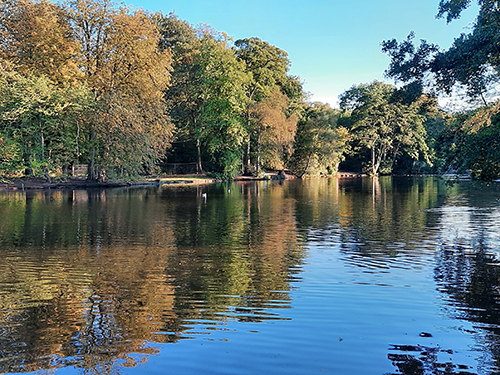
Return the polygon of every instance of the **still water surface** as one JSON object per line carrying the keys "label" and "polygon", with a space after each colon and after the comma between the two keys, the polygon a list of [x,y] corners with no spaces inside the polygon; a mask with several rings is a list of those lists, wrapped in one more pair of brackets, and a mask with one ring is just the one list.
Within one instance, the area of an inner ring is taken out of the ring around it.
{"label": "still water surface", "polygon": [[0,196],[0,373],[71,374],[490,374],[500,371],[500,183],[487,186],[469,182],[449,184],[434,178],[367,178],[361,179],[266,182],[189,187],[76,191],[1,192]]}

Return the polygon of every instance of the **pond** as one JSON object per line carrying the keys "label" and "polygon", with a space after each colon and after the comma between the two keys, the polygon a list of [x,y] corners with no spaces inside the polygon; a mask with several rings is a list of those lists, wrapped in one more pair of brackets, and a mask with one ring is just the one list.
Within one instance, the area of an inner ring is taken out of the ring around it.
{"label": "pond", "polygon": [[500,371],[500,184],[451,183],[435,178],[382,178],[322,179],[279,183],[275,181],[134,189],[0,192],[0,373],[75,374],[488,374]]}

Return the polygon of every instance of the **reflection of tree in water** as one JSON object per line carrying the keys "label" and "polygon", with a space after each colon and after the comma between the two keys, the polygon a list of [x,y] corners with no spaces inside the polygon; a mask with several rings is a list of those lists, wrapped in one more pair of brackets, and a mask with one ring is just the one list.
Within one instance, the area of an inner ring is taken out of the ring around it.
{"label": "reflection of tree in water", "polygon": [[[176,281],[176,310],[184,317],[191,319],[205,319],[251,321],[256,322],[268,319],[281,319],[276,313],[269,313],[268,308],[289,307],[289,284],[294,268],[300,263],[301,247],[297,232],[295,216],[295,200],[286,196],[286,190],[278,184],[247,184],[231,184],[229,188],[213,186],[208,191],[208,199],[188,200],[181,197],[183,201],[179,206],[175,201],[168,200],[169,210],[176,218],[176,250],[173,254],[168,271]],[[193,301],[204,301],[203,309]]]}
{"label": "reflection of tree in water", "polygon": [[[157,333],[165,320],[176,318],[172,310],[174,294],[164,275],[165,263],[155,254],[149,255],[146,248],[135,247],[131,249],[114,248],[99,260],[91,251],[81,251],[78,257],[64,259],[64,254],[42,262],[33,262],[27,257],[21,260],[24,268],[11,277],[11,282],[15,284],[15,289],[0,298],[2,305],[2,316],[0,345],[2,357],[8,358],[0,363],[1,371],[30,371],[67,365],[91,369],[99,368],[98,373],[112,373],[117,361],[132,365],[139,354],[151,354],[155,350],[144,347],[146,341],[159,342],[170,342],[172,337]],[[65,260],[65,266],[53,266],[54,259]],[[2,270],[8,267],[2,264]]]}
{"label": "reflection of tree in water", "polygon": [[[119,198],[115,193],[83,191],[75,194],[68,192],[56,192],[47,200],[43,194],[33,194],[26,200],[17,200],[12,203],[0,202],[0,209],[8,218],[11,211],[16,219],[8,231],[1,229],[0,285],[3,290],[0,294],[0,356],[5,359],[0,362],[0,371],[31,371],[69,365],[80,367],[86,372],[105,373],[117,373],[117,365],[130,366],[147,359],[156,350],[147,346],[147,342],[164,342],[177,341],[175,335],[161,334],[160,329],[167,320],[175,319],[173,287],[167,282],[165,271],[173,240],[171,227],[161,220],[153,208],[155,203],[144,204],[148,199],[147,192]],[[30,231],[23,231],[26,221],[30,223]]]}
{"label": "reflection of tree in water", "polygon": [[[491,353],[491,358],[485,353],[479,360],[479,365],[491,374],[500,372],[500,263],[491,246],[498,246],[498,242],[491,241],[492,235],[498,232],[498,223],[495,218],[498,213],[498,188],[480,189],[472,183],[453,186],[450,202],[441,210],[441,231],[439,235],[441,242],[437,250],[435,278],[438,290],[445,294],[447,300],[445,306],[449,306],[445,312],[458,319],[466,320],[473,323],[474,330],[465,332],[477,336],[478,344],[483,347],[482,351]],[[388,357],[402,374],[469,374],[467,366],[452,363],[453,350],[445,351],[440,348],[429,348],[418,346],[395,346],[391,348]],[[438,363],[436,355],[429,357],[429,353],[441,353],[450,354],[450,361]]]}
{"label": "reflection of tree in water", "polygon": [[481,240],[472,247],[454,246],[443,246],[435,271],[435,277],[440,291],[448,295],[451,304],[454,308],[449,314],[455,314],[457,318],[473,322],[476,329],[471,333],[476,335],[480,341],[491,354],[493,358],[493,363],[484,363],[487,367],[500,371],[500,264],[496,256],[491,253]]}
{"label": "reflection of tree in water", "polygon": [[[367,259],[394,257],[403,253],[409,257],[420,257],[422,253],[414,249],[421,249],[430,236],[426,228],[434,226],[437,215],[428,213],[428,209],[440,204],[443,199],[443,185],[438,179],[424,178],[405,179],[386,177],[378,178],[361,178],[340,180],[333,196],[324,195],[319,197],[315,197],[310,201],[328,199],[334,206],[309,204],[312,208],[301,205],[301,211],[299,215],[300,226],[309,225],[308,220],[311,215],[303,214],[307,207],[308,211],[330,208],[328,213],[314,216],[326,218],[321,222],[315,222],[314,228],[327,228],[331,229],[319,231],[323,237],[326,235],[335,236],[334,243],[340,243],[341,249],[349,260],[359,263],[358,258]],[[321,242],[329,239],[321,238]],[[310,189],[313,191],[322,189]]]}
{"label": "reflection of tree in water", "polygon": [[418,345],[392,345],[389,349],[388,359],[392,362],[394,366],[398,368],[398,372],[393,374],[385,374],[388,375],[395,375],[399,374],[408,375],[432,375],[459,374],[463,375],[467,374],[471,375],[475,373],[469,371],[469,366],[460,364],[454,364],[452,360],[453,350],[449,349],[446,350],[439,347],[433,347]]}
{"label": "reflection of tree in water", "polygon": [[343,242],[347,250],[354,249],[365,255],[378,254],[395,255],[403,248],[414,248],[414,243],[420,243],[421,237],[425,227],[429,225],[433,217],[424,211],[438,204],[440,185],[438,181],[433,179],[420,179],[410,180],[394,178],[374,178],[361,180],[364,186],[354,191],[348,197],[350,201],[344,205],[350,208],[342,213]]}
{"label": "reflection of tree in water", "polygon": [[[472,322],[474,327],[474,332],[470,332],[478,338],[478,344],[484,347],[485,351],[491,353],[492,358],[483,358],[484,366],[495,371],[500,371],[500,264],[497,253],[499,226],[498,220],[500,211],[498,205],[500,194],[500,186],[479,187],[474,184],[462,184],[455,187],[454,196],[447,211],[443,212],[442,242],[435,270],[435,277],[439,291],[446,295],[454,309],[450,309],[449,314],[455,314],[456,318],[462,319]],[[462,204],[454,202],[466,202],[467,209],[461,208]]]}
{"label": "reflection of tree in water", "polygon": [[[338,236],[331,241],[335,245],[340,243],[340,248],[348,261],[362,267],[369,265],[379,267],[387,267],[392,258],[403,255],[414,258],[418,265],[424,252],[432,252],[435,234],[429,232],[428,228],[434,228],[440,216],[430,209],[440,206],[445,198],[445,186],[437,179],[424,179],[416,178],[412,180],[393,178],[363,178],[360,179],[341,180],[336,187],[329,187],[330,194],[316,194],[323,189],[315,188],[299,192],[298,196],[303,196],[308,204],[298,204],[301,210],[298,215],[301,226],[331,229],[318,231],[322,243],[329,240],[324,236]],[[418,375],[429,374],[473,374],[472,370],[466,365],[454,362],[452,349],[420,345],[390,345],[388,358],[397,369],[394,374]],[[422,332],[422,337],[426,337],[428,333]],[[318,184],[328,184],[319,180]],[[329,201],[334,205],[324,204]],[[325,215],[321,210],[328,211]],[[315,230],[311,235],[317,235]]]}
{"label": "reflection of tree in water", "polygon": [[[459,319],[467,320],[476,324],[477,330],[466,332],[476,335],[479,341],[493,356],[493,362],[483,356],[479,361],[481,367],[487,368],[491,372],[500,370],[500,327],[500,265],[495,257],[479,242],[475,247],[467,247],[452,245],[443,245],[439,252],[435,274],[435,278],[440,291],[447,294],[449,299],[447,313]],[[418,345],[395,345],[389,349],[388,359],[397,367],[402,374],[472,374],[466,365],[453,363],[453,350],[436,347],[431,348]],[[444,362],[438,360],[440,354],[449,354],[449,360]],[[486,335],[481,334],[486,331]]]}
{"label": "reflection of tree in water", "polygon": [[294,199],[287,198],[282,186],[269,185],[269,194],[259,194],[259,186],[231,186],[234,197],[226,193],[228,189],[212,186],[208,201],[204,202],[190,191],[98,191],[37,193],[0,200],[0,215],[13,219],[0,222],[0,344],[0,372],[17,371],[34,371],[69,365],[81,368],[86,373],[117,373],[121,366],[133,366],[147,359],[156,350],[147,343],[175,342],[190,335],[190,329],[197,319],[251,321],[281,318],[279,314],[270,310],[289,306],[289,282],[301,257],[301,248],[296,229]]}

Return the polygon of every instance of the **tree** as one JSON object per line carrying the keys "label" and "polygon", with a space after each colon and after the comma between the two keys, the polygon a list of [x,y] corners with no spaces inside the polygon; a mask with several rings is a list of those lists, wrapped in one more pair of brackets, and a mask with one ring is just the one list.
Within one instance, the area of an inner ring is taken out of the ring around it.
{"label": "tree", "polygon": [[195,133],[197,117],[202,101],[197,88],[198,81],[194,80],[199,68],[195,61],[195,56],[199,54],[200,42],[195,29],[187,22],[179,19],[173,12],[167,16],[159,13],[153,17],[160,33],[160,50],[170,50],[173,56],[171,84],[165,94],[166,101],[169,114],[176,127],[173,152],[183,159],[192,160],[193,156],[190,156],[190,149],[195,149],[198,174],[203,172],[201,142]]}
{"label": "tree", "polygon": [[457,167],[457,169],[464,168],[470,171],[471,175],[475,178],[490,181],[500,177],[500,146],[498,140],[500,136],[500,101],[478,109],[471,113],[455,116],[455,120],[447,133],[451,135],[448,147],[445,149],[449,155],[449,164]]}
{"label": "tree", "polygon": [[345,127],[339,126],[338,121],[342,115],[339,110],[332,109],[329,105],[321,103],[312,103],[306,110],[304,117],[300,120],[297,126],[297,132],[294,145],[295,149],[292,159],[292,168],[297,176],[301,178],[306,175],[325,174],[330,175],[337,172],[339,164],[343,159],[344,155],[348,147],[349,132]]}
{"label": "tree", "polygon": [[191,62],[200,44],[200,40],[197,36],[195,29],[186,21],[180,19],[172,12],[166,16],[159,12],[154,15],[153,19],[159,31],[160,35],[159,47],[161,51],[169,49],[173,57],[174,75],[175,71],[175,68],[184,65],[182,63]]}
{"label": "tree", "polygon": [[171,55],[168,50],[159,51],[159,34],[150,16],[141,10],[132,11],[128,8],[122,7],[115,9],[109,0],[73,0],[67,4],[66,8],[74,34],[82,47],[81,56],[81,69],[94,93],[96,110],[93,116],[86,122],[89,141],[92,145],[89,158],[89,178],[95,178],[96,174],[95,162],[98,161],[104,175],[106,169],[133,174],[150,170],[169,144],[172,134],[172,127],[168,120],[163,95],[169,84]]}
{"label": "tree", "polygon": [[24,169],[21,157],[21,151],[19,145],[11,139],[5,136],[0,136],[0,177],[5,176],[16,175],[23,169]]}
{"label": "tree", "polygon": [[[387,76],[403,82],[412,84],[416,86],[424,87],[425,81],[439,91],[450,94],[455,86],[461,86],[465,88],[468,95],[473,98],[480,98],[486,104],[485,94],[493,85],[499,81],[500,63],[500,11],[497,0],[478,0],[480,10],[471,33],[461,35],[455,39],[453,45],[447,50],[442,50],[436,45],[428,43],[422,39],[418,48],[413,43],[414,35],[412,31],[404,42],[399,43],[394,39],[382,42],[382,51],[391,57],[391,62],[386,72]],[[448,23],[460,17],[463,10],[470,6],[471,0],[440,0],[437,18],[445,18]]]}
{"label": "tree", "polygon": [[289,69],[290,63],[286,52],[258,38],[254,37],[252,38],[240,39],[235,42],[235,49],[237,57],[245,63],[245,71],[250,75],[250,79],[245,86],[247,99],[247,105],[244,111],[246,117],[247,143],[245,159],[245,165],[246,173],[250,173],[252,169],[251,164],[251,154],[252,136],[256,137],[257,148],[262,147],[259,143],[259,132],[258,130],[261,126],[255,123],[255,117],[252,117],[252,108],[264,99],[271,95],[276,86],[281,88],[290,83],[287,73]]}
{"label": "tree", "polygon": [[419,113],[420,105],[419,101],[407,104],[397,100],[396,89],[392,86],[376,81],[370,84],[363,84],[355,86],[343,93],[340,97],[340,105],[343,110],[351,112],[351,130],[354,150],[360,152],[367,149],[370,153],[368,167],[371,174],[378,175],[380,168],[383,173],[390,173],[399,155],[404,152],[415,161],[422,157],[427,163],[431,163],[428,153],[428,147],[425,141],[426,137],[426,131],[422,124],[426,118]]}
{"label": "tree", "polygon": [[[382,50],[391,57],[391,64],[386,72],[387,76],[403,82],[420,92],[427,86],[434,90],[450,94],[457,88],[464,88],[470,98],[482,100],[484,107],[469,114],[456,114],[454,121],[444,127],[441,134],[434,134],[436,155],[443,169],[459,170],[463,168],[469,169],[473,176],[485,179],[495,178],[498,174],[495,156],[497,152],[494,140],[496,136],[496,122],[494,121],[498,108],[496,104],[487,105],[487,94],[494,94],[493,86],[500,81],[500,9],[496,0],[478,0],[479,12],[471,32],[462,34],[456,38],[449,50],[443,50],[422,40],[419,47],[415,47],[413,42],[414,34],[410,34],[406,41],[399,43],[394,39],[382,43]],[[463,11],[472,4],[472,0],[440,0],[437,17],[446,19],[447,23],[459,18]],[[483,124],[478,128],[472,124]]]}
{"label": "tree", "polygon": [[218,41],[208,34],[202,38],[199,52],[194,59],[194,63],[198,68],[194,77],[196,97],[200,101],[200,105],[196,112],[194,134],[201,144],[205,146],[212,156],[215,167],[224,177],[234,177],[239,169],[242,143],[247,133],[242,120],[242,112],[247,100],[244,89],[248,76],[244,71],[244,66],[242,62],[237,60],[234,51],[227,47],[226,41]]}
{"label": "tree", "polygon": [[78,44],[71,36],[71,31],[64,13],[61,7],[46,0],[37,1],[27,0],[13,0],[11,1],[4,1],[0,7],[0,28],[3,32],[2,42],[0,42],[0,56],[16,65],[16,70],[23,74],[45,75],[53,83],[59,86],[76,85],[83,77],[76,63],[76,55],[80,48]]}
{"label": "tree", "polygon": [[495,122],[492,126],[482,128],[476,132],[470,133],[464,148],[468,168],[471,172],[472,176],[484,180],[492,180],[500,178],[500,145],[498,141],[500,138],[500,123],[497,118]]}
{"label": "tree", "polygon": [[0,63],[0,136],[7,148],[5,158],[10,159],[13,164],[10,169],[25,168],[30,173],[44,173],[45,177],[49,179],[49,170],[55,168],[65,168],[76,161],[78,154],[78,124],[79,116],[84,114],[90,104],[90,92],[85,86],[60,88],[52,83],[45,76],[39,77],[32,75],[24,76],[12,70],[11,64]]}
{"label": "tree", "polygon": [[288,97],[282,93],[278,86],[275,87],[269,96],[253,106],[250,110],[250,114],[254,123],[257,145],[257,173],[260,171],[261,157],[263,157],[264,164],[274,169],[284,169],[286,162],[293,151],[293,142],[297,126],[298,117],[294,114],[287,117],[286,112],[289,101]]}

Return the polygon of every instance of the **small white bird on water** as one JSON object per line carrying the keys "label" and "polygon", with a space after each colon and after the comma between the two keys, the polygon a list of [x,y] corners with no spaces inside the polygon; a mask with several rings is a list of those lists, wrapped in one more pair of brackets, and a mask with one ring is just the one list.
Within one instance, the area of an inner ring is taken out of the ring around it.
{"label": "small white bird on water", "polygon": [[206,201],[207,197],[207,193],[202,193],[202,195],[201,195],[204,200]]}

